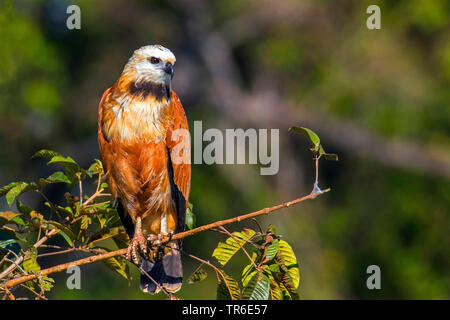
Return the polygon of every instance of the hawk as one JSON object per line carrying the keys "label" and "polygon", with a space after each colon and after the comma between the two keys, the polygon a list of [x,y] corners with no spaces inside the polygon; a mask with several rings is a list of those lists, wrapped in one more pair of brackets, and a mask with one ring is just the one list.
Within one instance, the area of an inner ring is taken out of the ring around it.
{"label": "hawk", "polygon": [[127,252],[127,259],[141,265],[140,289],[151,294],[159,292],[162,286],[166,291],[173,293],[179,290],[182,282],[181,241],[171,241],[155,250],[149,250],[148,243],[156,243],[165,236],[184,231],[185,225],[185,217],[190,189],[191,168],[189,162],[174,158],[179,157],[184,160],[190,149],[189,140],[177,133],[180,129],[188,132],[188,125],[184,110],[178,97],[171,87],[176,58],[170,50],[160,45],[149,45],[136,50],[125,66],[121,75],[111,88],[105,91],[99,104],[98,121],[98,139],[101,158],[104,165],[111,194],[115,201],[120,218],[130,238],[130,242]]}

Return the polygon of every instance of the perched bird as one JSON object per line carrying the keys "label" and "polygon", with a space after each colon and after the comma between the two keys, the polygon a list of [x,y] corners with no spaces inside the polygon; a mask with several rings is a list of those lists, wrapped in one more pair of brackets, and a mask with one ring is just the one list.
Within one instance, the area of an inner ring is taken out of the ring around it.
{"label": "perched bird", "polygon": [[136,50],[126,65],[120,77],[113,86],[105,91],[99,105],[98,122],[98,139],[101,158],[104,165],[110,190],[116,204],[119,215],[130,238],[130,242],[127,252],[127,258],[141,265],[140,289],[151,294],[159,292],[162,288],[171,293],[178,291],[182,285],[181,241],[171,241],[155,250],[149,250],[147,241],[154,245],[163,237],[184,231],[186,210],[189,197],[191,170],[189,161],[174,160],[178,156],[185,160],[190,148],[188,139],[184,139],[177,131],[188,132],[188,125],[184,110],[178,97],[171,87],[171,81],[174,73],[175,55],[168,49],[159,45],[149,45]]}

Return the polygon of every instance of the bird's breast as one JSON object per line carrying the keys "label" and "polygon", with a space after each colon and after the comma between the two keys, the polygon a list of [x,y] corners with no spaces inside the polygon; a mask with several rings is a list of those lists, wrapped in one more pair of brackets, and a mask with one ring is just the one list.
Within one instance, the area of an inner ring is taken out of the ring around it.
{"label": "bird's breast", "polygon": [[172,112],[169,104],[165,101],[156,101],[153,99],[137,99],[128,95],[125,95],[117,97],[113,97],[104,110],[103,120],[103,130],[105,137],[109,140],[118,140],[124,143],[130,143],[137,139],[141,140],[158,142],[165,139],[168,126]]}

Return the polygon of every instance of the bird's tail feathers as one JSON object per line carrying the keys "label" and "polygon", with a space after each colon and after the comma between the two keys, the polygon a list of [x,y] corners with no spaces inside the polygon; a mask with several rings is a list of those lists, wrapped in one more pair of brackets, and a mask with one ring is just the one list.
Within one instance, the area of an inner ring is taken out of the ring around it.
{"label": "bird's tail feathers", "polygon": [[142,271],[141,269],[140,287],[142,291],[152,294],[158,293],[161,289],[159,286],[163,287],[168,292],[173,293],[177,292],[181,287],[182,283],[182,265],[180,251],[178,250],[179,246],[178,241],[170,241],[165,249],[161,248],[163,251],[161,255],[157,254],[153,262],[144,258],[141,259],[141,263]]}

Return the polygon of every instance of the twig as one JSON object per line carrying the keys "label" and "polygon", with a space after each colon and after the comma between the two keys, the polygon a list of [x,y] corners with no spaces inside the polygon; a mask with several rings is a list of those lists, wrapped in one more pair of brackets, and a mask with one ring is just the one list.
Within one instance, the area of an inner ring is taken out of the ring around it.
{"label": "twig", "polygon": [[[25,255],[22,255],[12,264],[0,274],[0,279],[4,278],[6,276],[15,270],[19,264],[20,265],[23,261]],[[60,232],[60,230],[56,228],[51,230],[48,234],[43,237],[33,245],[36,249],[40,246],[45,242],[51,237],[56,234]]]}
{"label": "twig", "polygon": [[[169,241],[170,240],[178,240],[210,229],[256,217],[262,215],[266,215],[274,211],[294,205],[309,199],[313,199],[319,195],[330,191],[330,188],[317,193],[310,193],[309,195],[271,207],[266,208],[236,217],[215,222],[173,235],[172,238],[166,237],[161,240],[161,244]],[[1,287],[7,288],[16,286],[24,282],[35,279],[39,275],[45,276],[53,273],[60,272],[67,269],[72,266],[80,266],[103,260],[120,255],[125,255],[127,251],[127,248],[117,250],[105,253],[62,264],[39,271],[36,274],[23,276],[8,281]],[[205,260],[198,260],[202,262]],[[44,236],[41,241],[45,238]]]}
{"label": "twig", "polygon": [[[74,251],[78,251],[90,253],[98,253],[99,251],[99,250],[94,249],[80,248],[70,248],[64,249],[63,247],[63,250],[54,252],[45,253],[37,255],[37,258],[41,258],[42,257],[55,255],[73,252]],[[102,250],[101,250],[102,253],[104,251]]]}
{"label": "twig", "polygon": [[21,284],[19,285],[29,290],[30,291],[38,297],[44,300],[48,300],[45,296],[37,292],[31,288],[23,284]]}

